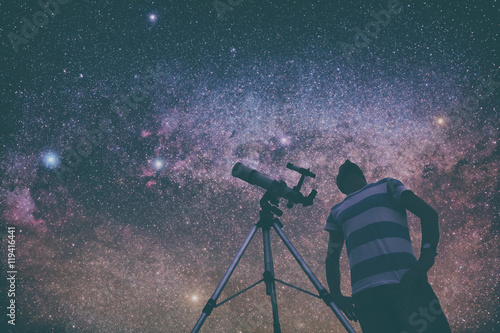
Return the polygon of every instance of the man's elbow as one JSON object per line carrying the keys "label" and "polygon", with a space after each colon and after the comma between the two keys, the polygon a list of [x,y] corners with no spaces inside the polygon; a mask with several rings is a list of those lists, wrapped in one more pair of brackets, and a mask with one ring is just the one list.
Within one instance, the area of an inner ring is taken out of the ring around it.
{"label": "man's elbow", "polygon": [[409,190],[402,192],[401,201],[402,205],[416,215],[421,219],[436,221],[438,220],[438,212],[422,199]]}

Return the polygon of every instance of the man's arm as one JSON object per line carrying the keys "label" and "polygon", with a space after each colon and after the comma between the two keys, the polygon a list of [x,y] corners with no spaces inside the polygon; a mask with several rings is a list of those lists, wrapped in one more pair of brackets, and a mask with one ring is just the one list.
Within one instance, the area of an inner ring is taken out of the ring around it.
{"label": "man's arm", "polygon": [[[420,218],[421,223],[422,237],[420,256],[416,264],[407,271],[401,280],[401,284],[405,287],[409,287],[422,278],[425,277],[429,269],[434,265],[437,246],[439,241],[439,233],[438,214],[434,209],[423,200],[411,191],[407,190],[401,194],[401,205]],[[430,244],[430,247],[425,247],[424,244]]]}
{"label": "man's arm", "polygon": [[411,191],[407,190],[401,194],[401,205],[420,218],[422,234],[422,246],[427,243],[431,244],[431,248],[436,251],[439,240],[439,233],[438,214],[434,209],[423,200]]}
{"label": "man's arm", "polygon": [[351,297],[347,297],[342,295],[340,287],[340,283],[341,277],[339,265],[340,261],[340,256],[344,241],[344,237],[342,232],[330,232],[330,235],[328,245],[328,251],[326,261],[326,271],[327,281],[333,301],[337,306],[346,316],[350,320],[357,321],[354,305]]}
{"label": "man's arm", "polygon": [[328,245],[328,251],[326,259],[326,274],[328,285],[330,290],[330,294],[334,297],[342,296],[340,288],[340,282],[341,278],[339,266],[340,258],[341,253],[344,241],[344,237],[342,232],[330,232],[329,240]]}

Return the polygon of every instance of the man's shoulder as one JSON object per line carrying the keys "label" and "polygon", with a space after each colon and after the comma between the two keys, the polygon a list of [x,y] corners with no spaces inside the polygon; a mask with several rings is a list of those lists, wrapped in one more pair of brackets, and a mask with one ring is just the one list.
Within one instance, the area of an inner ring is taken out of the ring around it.
{"label": "man's shoulder", "polygon": [[397,188],[405,185],[399,180],[394,178],[388,177],[378,181],[377,183],[374,183],[374,185],[385,185],[388,192],[392,194],[395,190]]}
{"label": "man's shoulder", "polygon": [[332,213],[339,209],[339,208],[343,203],[345,200],[345,199],[339,203],[335,205],[331,208],[331,213]]}

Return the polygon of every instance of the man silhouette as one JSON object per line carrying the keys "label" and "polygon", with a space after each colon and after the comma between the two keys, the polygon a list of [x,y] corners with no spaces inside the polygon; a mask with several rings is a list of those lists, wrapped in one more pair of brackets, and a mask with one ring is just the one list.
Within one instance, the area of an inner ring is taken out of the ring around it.
{"label": "man silhouette", "polygon": [[[350,320],[359,320],[363,333],[442,333],[451,332],[449,325],[436,296],[427,280],[427,273],[434,263],[439,237],[438,215],[435,210],[396,179],[386,178],[374,183],[368,184],[361,169],[355,164],[347,160],[340,166],[337,181],[338,189],[346,195],[345,199],[331,209],[325,228],[329,233],[328,252],[326,260],[326,275],[331,294],[336,304]],[[339,260],[344,241],[349,259],[351,275],[352,298],[343,296],[340,289],[340,279]],[[413,251],[407,222],[406,209],[420,218],[422,228],[422,246],[418,261]]]}

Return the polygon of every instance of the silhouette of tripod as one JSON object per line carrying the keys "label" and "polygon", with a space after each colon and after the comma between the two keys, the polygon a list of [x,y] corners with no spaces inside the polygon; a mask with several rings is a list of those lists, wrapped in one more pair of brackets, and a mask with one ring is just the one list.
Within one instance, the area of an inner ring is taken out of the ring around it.
{"label": "silhouette of tripod", "polygon": [[[274,333],[281,333],[277,302],[275,282],[278,282],[323,300],[328,307],[333,311],[344,327],[350,333],[356,333],[346,318],[334,303],[331,296],[326,289],[322,286],[320,282],[282,230],[283,224],[274,215],[281,216],[283,212],[278,207],[278,198],[272,190],[268,190],[264,195],[260,201],[260,219],[251,229],[216,289],[212,296],[205,305],[201,315],[191,333],[199,332],[203,324],[211,313],[213,309],[221,305],[261,283],[265,281],[266,287],[266,294],[270,296],[272,309]],[[263,236],[265,271],[262,279],[223,301],[217,304],[217,300],[256,232],[258,228],[262,228]],[[271,227],[275,230],[309,279],[317,290],[320,295],[316,295],[312,293],[275,278],[271,248],[270,231]],[[310,199],[312,205],[312,199],[315,194]]]}

